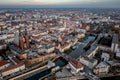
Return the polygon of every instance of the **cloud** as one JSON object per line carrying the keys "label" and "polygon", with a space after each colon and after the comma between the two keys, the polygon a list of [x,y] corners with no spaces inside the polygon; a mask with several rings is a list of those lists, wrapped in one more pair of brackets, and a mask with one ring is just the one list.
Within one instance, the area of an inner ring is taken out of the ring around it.
{"label": "cloud", "polygon": [[65,6],[79,6],[77,7],[82,6],[86,6],[84,7],[89,6],[94,6],[92,7],[99,6],[110,6],[108,7],[112,6],[116,6],[120,7],[120,0],[0,0],[0,5],[26,5],[31,6],[32,5],[37,6],[35,5],[40,6],[62,6],[60,7]]}

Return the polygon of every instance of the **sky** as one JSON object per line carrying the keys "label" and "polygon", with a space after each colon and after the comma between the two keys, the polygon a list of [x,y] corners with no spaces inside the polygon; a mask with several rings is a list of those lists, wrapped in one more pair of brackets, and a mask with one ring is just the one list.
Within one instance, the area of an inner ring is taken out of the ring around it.
{"label": "sky", "polygon": [[72,7],[70,8],[74,7],[72,8],[77,7],[89,7],[87,8],[91,7],[95,8],[93,7],[109,7],[107,8],[111,7],[109,8],[114,7],[112,8],[116,7],[114,8],[120,8],[120,0],[0,0],[0,6],[7,7],[18,7],[16,6],[23,7],[31,7],[29,6],[34,7],[49,7],[47,8],[52,7]]}

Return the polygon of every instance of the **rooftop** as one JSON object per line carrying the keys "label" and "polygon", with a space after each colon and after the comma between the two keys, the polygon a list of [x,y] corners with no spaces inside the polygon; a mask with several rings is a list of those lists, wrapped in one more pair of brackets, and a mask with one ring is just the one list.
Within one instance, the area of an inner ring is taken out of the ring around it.
{"label": "rooftop", "polygon": [[111,65],[109,65],[109,64],[104,61],[105,62],[101,62],[95,67],[98,68],[103,68]]}
{"label": "rooftop", "polygon": [[24,52],[19,48],[13,45],[10,45],[9,48],[19,53],[20,54]]}
{"label": "rooftop", "polygon": [[0,67],[8,63],[7,62],[6,60],[2,60],[1,62],[0,60]]}
{"label": "rooftop", "polygon": [[69,59],[69,61],[74,67],[78,69],[78,68],[82,68],[83,66],[81,63],[74,59]]}
{"label": "rooftop", "polygon": [[5,72],[16,68],[24,65],[24,63],[22,62],[16,65],[11,66],[2,70],[1,72]]}
{"label": "rooftop", "polygon": [[113,43],[119,44],[118,43],[118,34],[113,34],[112,44]]}

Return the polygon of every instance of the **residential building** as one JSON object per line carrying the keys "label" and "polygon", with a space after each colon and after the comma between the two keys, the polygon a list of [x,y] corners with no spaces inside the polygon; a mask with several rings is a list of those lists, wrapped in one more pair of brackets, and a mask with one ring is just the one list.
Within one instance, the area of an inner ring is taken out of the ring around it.
{"label": "residential building", "polygon": [[92,58],[91,58],[80,56],[79,61],[83,64],[87,66],[92,69],[92,68],[96,66],[94,65],[97,65],[98,61],[96,59]]}
{"label": "residential building", "polygon": [[108,73],[109,72],[110,64],[109,66],[106,62],[102,62],[98,64],[93,71],[96,75],[97,74]]}
{"label": "residential building", "polygon": [[72,74],[75,74],[84,69],[84,66],[78,61],[74,59],[69,59],[69,64],[71,71]]}
{"label": "residential building", "polygon": [[2,70],[1,69],[1,73],[3,77],[13,74],[16,72],[20,71],[25,69],[25,64],[21,62],[22,63],[16,64],[18,65],[9,66],[9,67]]}

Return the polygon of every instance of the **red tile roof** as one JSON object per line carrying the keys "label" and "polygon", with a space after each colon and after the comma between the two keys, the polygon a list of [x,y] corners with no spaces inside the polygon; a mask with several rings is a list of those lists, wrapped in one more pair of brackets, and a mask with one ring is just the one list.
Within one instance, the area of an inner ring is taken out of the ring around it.
{"label": "red tile roof", "polygon": [[8,63],[7,62],[6,60],[2,60],[1,62],[0,60],[0,67]]}
{"label": "red tile roof", "polygon": [[85,24],[84,22],[82,25],[82,29],[83,27],[85,29],[87,26],[86,22]]}
{"label": "red tile roof", "polygon": [[25,64],[23,62],[19,63],[19,64],[8,67],[2,70],[1,72],[5,72],[16,68],[19,67],[23,66]]}
{"label": "red tile roof", "polygon": [[83,66],[81,63],[74,59],[69,59],[69,61],[74,67],[78,69],[78,68],[82,68]]}

